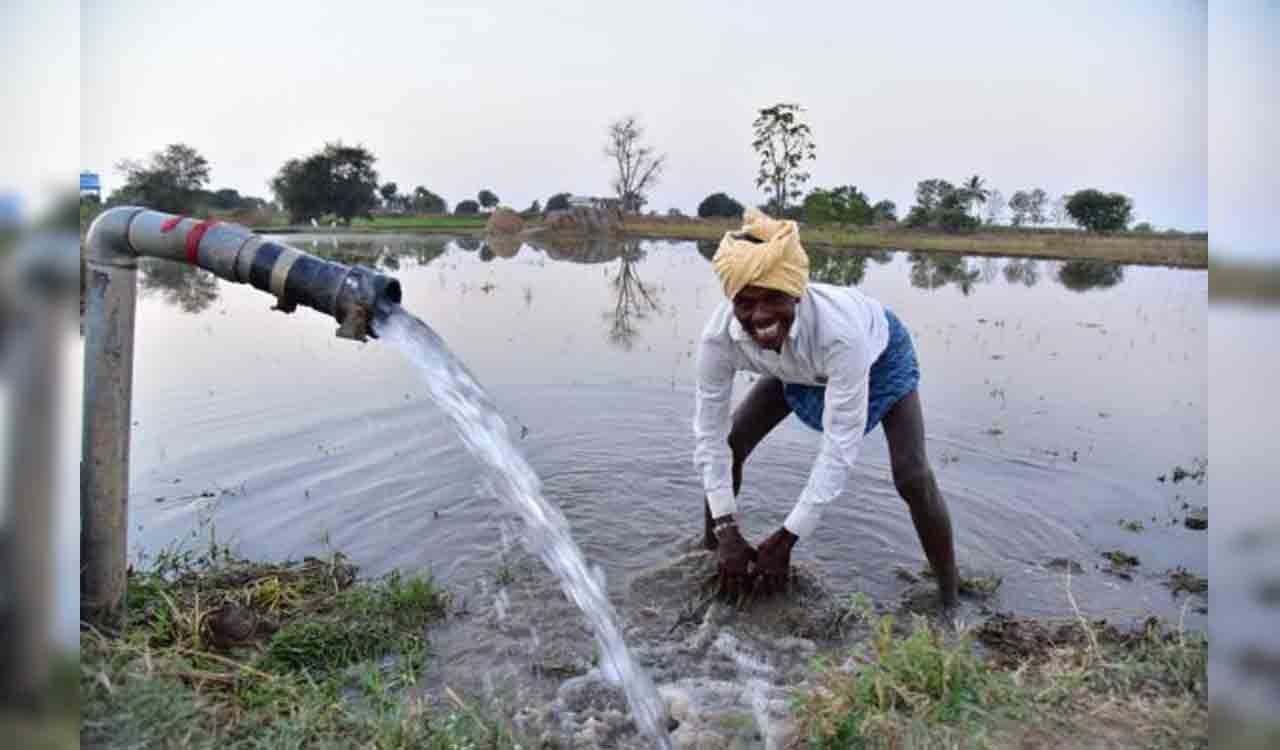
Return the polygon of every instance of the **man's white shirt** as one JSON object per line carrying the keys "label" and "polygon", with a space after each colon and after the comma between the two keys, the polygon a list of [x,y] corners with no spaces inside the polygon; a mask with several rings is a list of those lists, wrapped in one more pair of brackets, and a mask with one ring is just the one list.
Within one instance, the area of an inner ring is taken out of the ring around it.
{"label": "man's white shirt", "polygon": [[746,371],[775,376],[785,383],[825,386],[822,443],[805,487],[783,526],[801,538],[810,534],[818,523],[824,506],[842,492],[865,431],[868,405],[868,375],[872,364],[887,347],[889,332],[883,305],[855,289],[810,282],[797,305],[795,319],[779,353],[761,348],[737,322],[731,301],[723,301],[702,331],[698,356],[694,427],[696,442],[694,461],[700,473],[713,517],[736,511],[732,482],[732,454],[727,441],[731,425],[731,398],[735,372]]}

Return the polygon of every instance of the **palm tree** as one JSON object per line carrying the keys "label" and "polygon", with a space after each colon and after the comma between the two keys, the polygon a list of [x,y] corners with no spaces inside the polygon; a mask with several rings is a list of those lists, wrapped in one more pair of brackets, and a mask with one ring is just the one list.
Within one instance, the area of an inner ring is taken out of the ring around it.
{"label": "palm tree", "polygon": [[985,187],[985,181],[980,176],[975,174],[961,185],[961,190],[965,193],[966,201],[974,210],[976,215],[980,214],[978,207],[985,204],[990,194],[990,190]]}

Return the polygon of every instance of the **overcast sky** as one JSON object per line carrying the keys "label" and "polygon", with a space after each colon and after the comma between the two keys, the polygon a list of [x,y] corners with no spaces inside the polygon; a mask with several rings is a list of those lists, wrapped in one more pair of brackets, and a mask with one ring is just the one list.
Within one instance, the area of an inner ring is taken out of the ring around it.
{"label": "overcast sky", "polygon": [[198,148],[212,163],[213,185],[269,198],[266,182],[286,159],[310,153],[332,139],[364,144],[377,155],[380,176],[409,189],[421,183],[454,203],[488,187],[515,209],[562,190],[585,194],[607,194],[611,175],[602,151],[606,124],[625,113],[640,115],[650,144],[669,155],[669,168],[651,197],[650,208],[692,211],[707,193],[723,190],[745,202],[762,203],[750,141],[755,110],[783,100],[804,105],[818,145],[810,187],[849,184],[908,208],[916,181],[933,176],[958,181],[976,172],[1005,193],[1038,186],[1056,196],[1088,185],[1133,196],[1139,221],[1202,230],[1213,217],[1213,249],[1245,254],[1274,249],[1275,166],[1277,105],[1271,71],[1280,66],[1276,2],[1069,3],[771,3],[653,2],[620,6],[603,3],[468,2],[449,7],[433,2],[83,2],[80,6],[80,99],[47,83],[68,65],[51,33],[46,4],[20,0],[6,4],[5,44],[18,61],[3,87],[30,95],[27,110],[57,116],[32,119],[5,156],[6,171],[23,177],[23,165],[44,155],[26,143],[49,139],[79,117],[79,167],[101,172],[108,190],[120,185],[114,165],[180,140]]}

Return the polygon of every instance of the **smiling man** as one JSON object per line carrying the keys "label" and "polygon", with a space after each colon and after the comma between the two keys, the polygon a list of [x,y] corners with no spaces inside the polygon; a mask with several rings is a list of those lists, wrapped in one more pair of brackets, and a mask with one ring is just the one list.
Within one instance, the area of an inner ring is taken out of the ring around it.
{"label": "smiling man", "polygon": [[[958,578],[949,515],[927,459],[922,410],[917,390],[919,371],[910,335],[895,315],[859,290],[808,282],[809,264],[794,221],[775,221],[756,209],[746,210],[742,231],[726,233],[712,262],[726,296],[702,333],[699,350],[694,428],[696,438],[695,461],[705,489],[705,546],[718,552],[722,589],[733,596],[755,583],[765,592],[786,589],[793,546],[820,526],[824,507],[842,492],[864,435],[882,423],[888,440],[894,485],[906,503],[939,586],[940,604],[945,612],[956,604]],[[822,435],[821,446],[806,485],[783,525],[755,549],[739,533],[736,498],[741,485],[743,464],[756,445],[791,412]],[[733,380],[737,370],[762,374],[730,417]]]}

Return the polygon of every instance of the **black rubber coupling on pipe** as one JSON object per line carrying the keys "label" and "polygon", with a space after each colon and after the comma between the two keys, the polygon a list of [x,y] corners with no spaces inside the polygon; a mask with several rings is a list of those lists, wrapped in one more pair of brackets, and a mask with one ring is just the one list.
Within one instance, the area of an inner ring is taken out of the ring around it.
{"label": "black rubber coupling on pipe", "polygon": [[400,284],[396,279],[360,266],[353,266],[350,270],[340,289],[334,314],[340,325],[338,336],[362,340],[368,337],[377,337],[372,322],[380,317],[390,314],[392,308],[400,303],[402,296]]}
{"label": "black rubber coupling on pipe", "polygon": [[[248,281],[253,287],[278,295],[278,308],[288,313],[302,305],[332,316],[340,323],[338,336],[360,340],[372,336],[376,338],[371,323],[401,301],[402,295],[400,284],[396,279],[360,266],[350,266],[303,253],[272,243],[266,243],[257,248],[252,258]],[[283,294],[278,284],[280,274],[284,275]]]}

